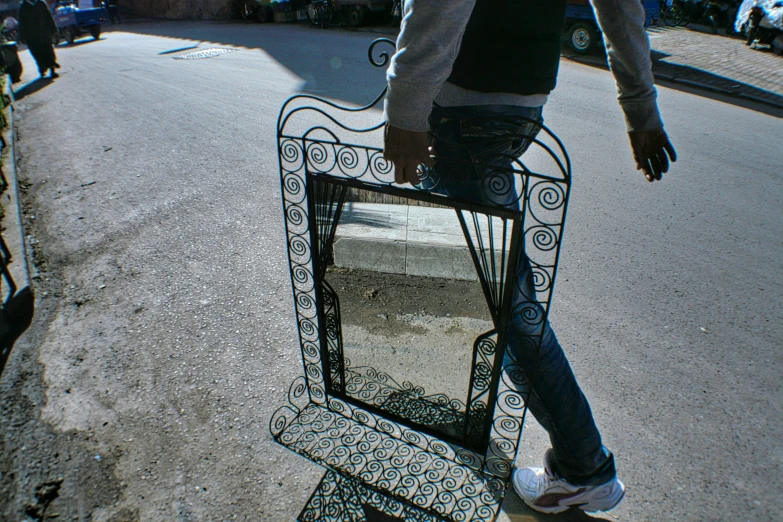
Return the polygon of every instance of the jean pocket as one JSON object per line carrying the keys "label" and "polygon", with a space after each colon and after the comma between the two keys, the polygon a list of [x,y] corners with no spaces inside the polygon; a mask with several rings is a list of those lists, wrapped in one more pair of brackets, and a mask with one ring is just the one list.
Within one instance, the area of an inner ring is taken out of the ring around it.
{"label": "jean pocket", "polygon": [[516,122],[483,120],[477,121],[462,119],[460,123],[460,141],[466,148],[474,161],[483,162],[488,161],[495,157],[506,158],[514,153],[515,149],[519,148],[519,144],[525,137],[528,125],[527,121],[521,124]]}

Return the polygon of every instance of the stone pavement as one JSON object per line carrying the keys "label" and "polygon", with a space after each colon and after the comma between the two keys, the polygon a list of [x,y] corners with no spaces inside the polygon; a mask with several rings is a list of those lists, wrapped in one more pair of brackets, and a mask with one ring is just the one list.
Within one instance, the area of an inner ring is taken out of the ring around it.
{"label": "stone pavement", "polygon": [[[652,51],[653,69],[657,80],[679,83],[783,108],[783,58],[762,47],[755,49],[749,48],[739,36],[713,35],[704,27],[669,27],[663,26],[648,28]],[[596,53],[587,57],[581,57],[572,53],[563,52],[569,59],[605,66],[604,53]]]}

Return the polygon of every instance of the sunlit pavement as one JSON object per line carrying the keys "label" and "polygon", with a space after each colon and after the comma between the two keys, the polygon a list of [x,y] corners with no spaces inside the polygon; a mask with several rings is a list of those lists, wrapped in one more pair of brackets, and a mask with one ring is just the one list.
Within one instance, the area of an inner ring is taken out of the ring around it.
{"label": "sunlit pavement", "polygon": [[[20,171],[27,188],[27,226],[36,243],[38,314],[34,325],[17,344],[0,383],[3,423],[2,517],[16,520],[38,485],[61,475],[65,482],[50,511],[68,520],[292,520],[305,504],[324,471],[273,443],[266,427],[272,412],[284,403],[288,384],[301,373],[282,218],[275,133],[277,111],[288,96],[304,91],[352,104],[366,103],[383,89],[384,72],[367,64],[366,47],[376,35],[296,26],[180,22],[129,25],[96,41],[58,49],[62,77],[52,82],[32,84],[18,99]],[[634,168],[611,75],[597,68],[564,61],[558,87],[545,111],[546,123],[563,139],[573,162],[573,187],[551,319],[594,410],[606,444],[615,452],[628,497],[607,518],[625,520],[772,520],[783,509],[776,481],[783,473],[778,443],[783,437],[780,343],[783,333],[780,274],[783,217],[779,118],[754,109],[661,86],[660,109],[681,159],[661,183],[647,184]],[[523,434],[517,463],[539,465],[549,441],[531,419]],[[208,58],[175,61],[176,56],[219,48],[238,49]],[[509,493],[512,521],[534,517]],[[37,75],[29,56],[23,52],[27,82]],[[367,114],[367,123],[380,121],[380,110]]]}

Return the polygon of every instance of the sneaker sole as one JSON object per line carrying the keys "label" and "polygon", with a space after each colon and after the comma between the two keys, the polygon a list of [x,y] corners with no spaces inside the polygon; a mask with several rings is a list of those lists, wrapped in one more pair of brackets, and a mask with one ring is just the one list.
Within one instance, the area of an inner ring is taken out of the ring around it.
{"label": "sneaker sole", "polygon": [[549,514],[554,514],[561,513],[569,509],[571,506],[563,506],[559,505],[551,507],[546,507],[538,506],[531,502],[523,495],[518,491],[515,483],[512,478],[512,487],[517,495],[527,506],[536,511]]}
{"label": "sneaker sole", "polygon": [[602,498],[599,502],[595,504],[591,502],[578,507],[585,512],[591,512],[607,511],[612,509],[618,505],[623,499],[625,495],[625,488],[622,482],[618,480],[620,495],[616,496]]}
{"label": "sneaker sole", "polygon": [[548,514],[556,514],[564,512],[572,508],[577,508],[590,513],[612,510],[615,507],[623,500],[625,493],[625,488],[622,482],[618,481],[619,487],[619,495],[615,495],[610,497],[605,497],[596,502],[591,501],[586,503],[560,504],[550,507],[539,506],[530,502],[519,493],[512,481],[512,485],[517,494],[527,506],[536,511]]}

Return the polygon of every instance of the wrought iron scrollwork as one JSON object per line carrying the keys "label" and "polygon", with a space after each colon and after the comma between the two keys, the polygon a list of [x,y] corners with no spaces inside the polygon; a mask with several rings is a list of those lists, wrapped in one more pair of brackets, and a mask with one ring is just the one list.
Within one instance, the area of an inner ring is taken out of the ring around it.
{"label": "wrought iron scrollwork", "polygon": [[[523,340],[534,351],[539,344],[552,296],[570,186],[571,165],[561,141],[538,121],[539,133],[528,146],[537,153],[535,164],[516,157],[503,158],[510,167],[498,167],[489,156],[462,162],[448,159],[456,169],[482,168],[488,173],[483,182],[486,203],[479,204],[439,194],[434,173],[424,169],[425,184],[414,187],[395,186],[393,165],[384,158],[380,147],[382,122],[367,126],[361,119],[384,98],[385,91],[364,107],[347,107],[309,95],[294,96],[283,105],[277,127],[281,182],[291,278],[304,372],[289,391],[289,403],[274,414],[269,427],[276,441],[351,480],[355,499],[391,499],[396,514],[412,506],[432,517],[410,520],[493,520],[497,514],[515,458],[526,409],[525,398],[529,388],[522,366],[506,349],[507,330],[514,321],[527,334]],[[339,294],[324,279],[347,188],[356,188],[435,203],[456,209],[495,327],[474,341],[468,396],[460,399],[427,392],[415,383],[397,381],[376,368],[352,366],[343,352]],[[322,508],[333,492],[324,485],[319,500],[304,510],[301,520],[333,520]],[[384,39],[372,43],[367,56],[374,67],[386,67],[391,55],[380,47],[394,43]],[[498,139],[512,139],[513,135],[498,135]],[[498,223],[503,233],[492,232]]]}

